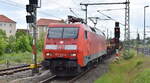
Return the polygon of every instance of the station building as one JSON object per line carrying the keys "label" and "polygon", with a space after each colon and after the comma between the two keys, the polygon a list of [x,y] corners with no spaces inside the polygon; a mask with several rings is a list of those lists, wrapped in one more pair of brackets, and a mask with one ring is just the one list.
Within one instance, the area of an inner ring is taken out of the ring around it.
{"label": "station building", "polygon": [[16,22],[4,15],[0,15],[0,29],[4,30],[6,33],[7,37],[12,36],[10,35],[15,35],[16,33]]}
{"label": "station building", "polygon": [[[63,20],[59,20],[51,19],[42,18],[38,20],[37,23],[37,34],[38,38],[43,37],[44,37],[48,29],[48,25],[52,23],[64,23],[64,21]],[[33,29],[31,29],[29,30],[32,35],[33,33]]]}

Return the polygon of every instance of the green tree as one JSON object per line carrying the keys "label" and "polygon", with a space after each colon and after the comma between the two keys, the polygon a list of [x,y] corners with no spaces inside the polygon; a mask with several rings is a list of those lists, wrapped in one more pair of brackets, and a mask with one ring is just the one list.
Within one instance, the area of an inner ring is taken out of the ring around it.
{"label": "green tree", "polygon": [[41,52],[44,46],[44,40],[46,33],[42,32],[40,34],[39,40],[38,38],[37,45],[38,51],[40,51]]}
{"label": "green tree", "polygon": [[10,36],[8,39],[8,43],[5,50],[6,53],[11,53],[16,52],[16,40],[15,36]]}
{"label": "green tree", "polygon": [[38,51],[42,51],[42,50],[44,46],[44,39],[39,39],[37,43],[37,45]]}
{"label": "green tree", "polygon": [[31,52],[32,50],[32,46],[31,48],[32,44],[32,37],[26,33],[24,32],[17,32],[16,35],[16,52],[20,51],[23,52],[27,52],[25,51]]}
{"label": "green tree", "polygon": [[0,29],[0,38],[2,38],[6,39],[7,38],[6,33],[4,30]]}
{"label": "green tree", "polygon": [[32,50],[30,43],[29,37],[27,35],[23,35],[19,37],[16,41],[16,47],[17,51],[16,49],[17,53],[19,51],[24,52],[28,51],[29,52],[33,51]]}
{"label": "green tree", "polygon": [[19,31],[21,32],[16,32],[16,36],[15,34],[16,38],[16,39],[22,36],[27,35],[27,34],[28,33],[24,32]]}
{"label": "green tree", "polygon": [[7,45],[7,43],[4,38],[0,38],[0,55],[2,55],[5,51],[5,49]]}
{"label": "green tree", "polygon": [[5,31],[4,31],[0,29],[0,55],[2,55],[5,51],[5,49],[7,45],[6,39],[7,39]]}

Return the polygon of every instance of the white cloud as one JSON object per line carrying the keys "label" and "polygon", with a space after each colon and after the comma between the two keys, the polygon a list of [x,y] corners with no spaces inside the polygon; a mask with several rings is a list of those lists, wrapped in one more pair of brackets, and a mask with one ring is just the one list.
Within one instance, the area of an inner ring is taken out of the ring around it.
{"label": "white cloud", "polygon": [[[72,8],[77,14],[80,17],[85,18],[84,13],[81,9],[80,3],[82,2],[83,3],[91,2],[92,3],[97,2],[101,3],[102,2],[124,2],[127,0],[42,0],[42,6],[39,10],[38,8],[38,18],[44,17],[47,18],[54,18],[58,19],[62,18],[66,18],[68,14],[74,15],[70,12],[69,8]],[[28,0],[9,0],[7,1],[12,1],[11,5],[12,4],[17,6],[16,7],[9,5],[6,3],[2,3],[2,1],[3,1],[7,2],[5,0],[1,0],[0,3],[0,13],[4,14],[13,19],[16,21],[18,26],[16,27],[26,27],[25,16],[26,16],[25,5],[28,4]],[[130,0],[131,3],[130,4],[131,9],[130,13],[131,21],[130,19],[131,27],[131,31],[134,32],[139,28],[139,30],[143,30],[143,16],[144,10],[143,10],[145,5],[150,5],[150,1],[144,0]],[[98,16],[103,18],[107,18],[103,16],[96,12],[97,10],[112,9],[119,8],[123,8],[126,6],[122,5],[110,5],[106,6],[88,6],[88,16]],[[124,11],[122,10],[118,10],[116,11],[106,11],[102,12],[121,22],[122,23],[124,23]],[[109,29],[113,34],[114,30],[113,32],[114,25],[114,21],[99,21],[99,22],[97,26],[101,27],[98,29],[106,30],[105,27]],[[148,11],[146,13],[147,17],[146,21],[147,26],[150,26],[148,22],[150,21],[149,17],[150,19],[150,8],[145,9]],[[121,28],[122,36],[124,33],[124,28],[122,25]],[[131,33],[131,38],[135,38],[136,35],[134,34],[132,35]],[[19,8],[20,6],[20,10]],[[102,27],[104,28],[101,28]]]}

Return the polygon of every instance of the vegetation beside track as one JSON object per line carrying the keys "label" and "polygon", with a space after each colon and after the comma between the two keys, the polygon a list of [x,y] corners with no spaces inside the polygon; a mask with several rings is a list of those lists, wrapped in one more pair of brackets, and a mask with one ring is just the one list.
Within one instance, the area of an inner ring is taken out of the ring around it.
{"label": "vegetation beside track", "polygon": [[119,62],[110,64],[110,65],[109,69],[110,68],[108,73],[105,74],[97,80],[96,79],[95,83],[150,83],[150,57],[148,56],[143,56],[142,54],[138,54],[137,56],[136,51],[132,50],[131,50],[129,54],[131,55],[128,55],[133,57],[131,57],[127,59],[128,58],[123,58],[125,55],[122,56]]}
{"label": "vegetation beside track", "polygon": [[[7,64],[5,63],[12,64],[20,64],[18,63],[23,64],[23,63],[26,64],[31,64],[32,62],[32,56],[33,54],[29,52],[23,52],[25,53],[19,52],[17,53],[5,54],[2,56],[0,56],[0,64]],[[42,61],[42,55],[41,57],[42,53],[41,52],[37,54],[37,61],[40,62]]]}
{"label": "vegetation beside track", "polygon": [[[21,63],[19,64],[26,63],[24,64],[32,63],[32,38],[33,40],[32,36],[31,36],[26,32],[16,32],[16,35],[7,37],[5,31],[4,31],[0,29],[0,64],[11,63],[11,64],[16,63]],[[38,61],[41,61],[42,60],[41,53],[41,52],[43,48],[44,41],[43,37],[44,39],[43,35],[38,39],[37,48],[38,55],[37,57]]]}

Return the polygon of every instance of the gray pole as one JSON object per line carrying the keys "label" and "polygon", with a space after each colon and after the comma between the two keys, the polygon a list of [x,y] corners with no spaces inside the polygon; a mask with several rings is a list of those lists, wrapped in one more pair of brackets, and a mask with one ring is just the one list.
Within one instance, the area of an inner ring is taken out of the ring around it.
{"label": "gray pole", "polygon": [[143,37],[144,35],[143,39],[144,43],[143,41],[144,44],[144,48],[145,46],[145,8],[147,7],[144,7],[144,30]]}
{"label": "gray pole", "polygon": [[146,8],[150,6],[144,6],[144,35],[143,33],[144,39],[143,37],[144,43],[143,41],[144,45],[145,48],[145,37],[146,35],[145,26],[146,22],[145,24],[146,20],[145,21],[146,13]]}
{"label": "gray pole", "polygon": [[39,72],[39,69],[37,63],[37,28],[36,24],[37,18],[37,8],[40,8],[41,6],[41,0],[40,1],[40,6],[38,6],[38,0],[34,0],[33,2],[33,0],[29,0],[29,5],[26,5],[26,7],[27,13],[31,14],[26,16],[27,20],[27,23],[29,23],[29,27],[32,29],[33,35],[33,43],[32,47],[33,51],[33,56],[32,61],[33,59],[33,64],[31,65],[32,69],[32,75],[33,75]]}
{"label": "gray pole", "polygon": [[109,39],[108,28],[107,29],[107,41]]}
{"label": "gray pole", "polygon": [[33,42],[34,50],[33,48],[34,52],[34,59],[33,57],[34,61],[33,59],[35,66],[35,70],[34,68],[33,72],[38,73],[39,71],[37,67],[37,28],[36,24],[37,16],[37,8],[34,13],[35,15],[35,20],[33,28]]}
{"label": "gray pole", "polygon": [[85,17],[86,25],[88,23],[87,20],[87,6],[89,5],[85,5]]}

